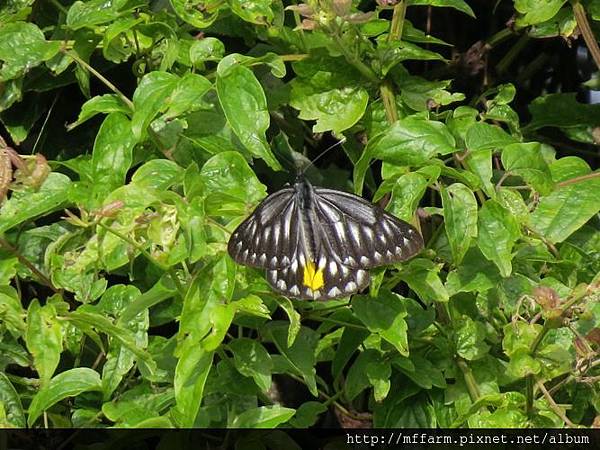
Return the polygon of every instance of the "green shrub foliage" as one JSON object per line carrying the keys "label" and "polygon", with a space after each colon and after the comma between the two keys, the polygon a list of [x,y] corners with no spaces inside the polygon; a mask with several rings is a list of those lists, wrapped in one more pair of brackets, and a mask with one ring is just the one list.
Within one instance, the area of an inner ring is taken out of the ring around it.
{"label": "green shrub foliage", "polygon": [[[470,0],[309,0],[304,4],[278,0],[10,0],[0,5],[0,332],[0,427],[308,427],[312,426],[463,427],[590,426],[600,420],[600,219],[600,174],[597,170],[600,135],[600,106],[584,100],[597,85],[599,0],[520,0],[497,2]],[[371,199],[422,230],[427,248],[405,264],[373,270],[370,289],[351,298],[326,302],[289,300],[271,292],[262,271],[236,265],[225,252],[230,233],[266,195],[294,179],[294,169],[343,139],[306,171],[313,184],[350,191]]]}

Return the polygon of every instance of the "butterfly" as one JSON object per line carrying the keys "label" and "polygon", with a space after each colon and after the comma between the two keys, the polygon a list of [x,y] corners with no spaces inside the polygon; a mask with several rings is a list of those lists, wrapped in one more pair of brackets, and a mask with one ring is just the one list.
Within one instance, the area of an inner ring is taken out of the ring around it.
{"label": "butterfly", "polygon": [[367,269],[408,260],[423,248],[423,238],[413,226],[397,218],[375,205],[358,196],[341,191],[312,186],[303,176],[299,176],[293,185],[282,189],[266,197],[256,208],[252,214],[235,229],[228,243],[228,253],[239,264],[266,269],[266,279],[274,290],[288,297],[302,299],[325,300],[348,296],[365,288],[371,282]]}

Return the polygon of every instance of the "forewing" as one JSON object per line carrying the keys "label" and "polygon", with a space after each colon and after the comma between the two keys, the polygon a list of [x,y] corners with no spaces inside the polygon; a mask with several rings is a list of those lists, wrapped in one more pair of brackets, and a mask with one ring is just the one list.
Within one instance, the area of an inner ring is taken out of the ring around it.
{"label": "forewing", "polygon": [[333,255],[337,255],[343,265],[353,268],[368,268],[400,262],[410,258],[419,252],[423,246],[422,237],[414,227],[361,198],[347,193],[326,189],[315,189],[314,203],[316,215],[330,246],[329,252]]}
{"label": "forewing", "polygon": [[239,264],[268,269],[276,269],[286,267],[290,265],[292,257],[296,252],[298,237],[297,224],[295,220],[297,212],[297,208],[293,189],[287,188],[276,192],[264,199],[250,216],[238,226],[231,236],[228,245],[228,253]]}

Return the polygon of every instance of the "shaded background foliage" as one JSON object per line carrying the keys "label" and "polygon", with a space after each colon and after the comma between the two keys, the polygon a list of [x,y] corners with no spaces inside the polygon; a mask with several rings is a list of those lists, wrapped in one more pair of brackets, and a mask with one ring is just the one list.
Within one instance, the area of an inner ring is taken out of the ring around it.
{"label": "shaded background foliage", "polygon": [[[0,238],[0,423],[4,426],[236,427],[313,426],[482,427],[579,426],[597,425],[600,408],[598,276],[600,261],[598,152],[600,107],[594,103],[600,52],[596,40],[600,2],[552,0],[479,1],[447,0],[366,1],[324,0],[298,4],[276,0],[66,1],[13,0],[0,7],[0,120],[2,124]],[[324,155],[307,173],[314,183],[363,194],[421,229],[428,245],[421,255],[406,264],[374,271],[369,291],[345,300],[318,303],[287,300],[271,292],[260,271],[236,266],[224,252],[229,234],[263,197],[292,179],[295,169],[344,136],[345,142]]]}

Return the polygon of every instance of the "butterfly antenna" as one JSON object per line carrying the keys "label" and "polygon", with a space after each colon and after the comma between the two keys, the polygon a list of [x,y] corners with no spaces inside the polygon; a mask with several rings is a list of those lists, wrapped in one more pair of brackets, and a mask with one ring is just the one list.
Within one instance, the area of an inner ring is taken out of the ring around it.
{"label": "butterfly antenna", "polygon": [[343,144],[346,140],[346,138],[344,137],[324,150],[312,160],[311,160],[309,164],[305,166],[299,175],[303,175],[310,167],[315,165],[316,161],[317,161],[327,153],[339,145]]}

